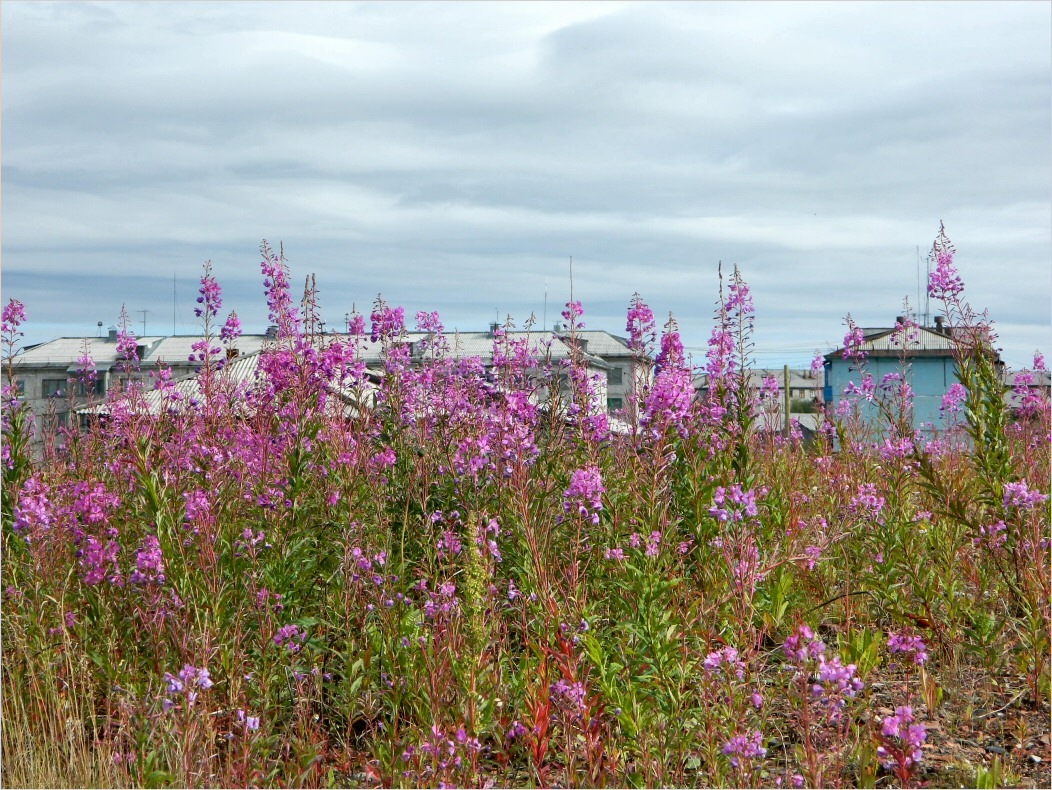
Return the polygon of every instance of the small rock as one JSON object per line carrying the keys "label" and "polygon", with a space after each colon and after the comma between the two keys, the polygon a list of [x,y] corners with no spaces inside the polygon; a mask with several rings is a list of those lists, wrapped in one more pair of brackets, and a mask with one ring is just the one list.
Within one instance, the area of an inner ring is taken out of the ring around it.
{"label": "small rock", "polygon": [[1033,763],[1038,764],[1042,763],[1042,758],[1036,755],[1030,755],[1029,758]]}
{"label": "small rock", "polygon": [[1005,749],[1000,746],[995,744],[992,744],[985,747],[985,751],[989,753],[1000,755],[1006,755],[1007,753]]}

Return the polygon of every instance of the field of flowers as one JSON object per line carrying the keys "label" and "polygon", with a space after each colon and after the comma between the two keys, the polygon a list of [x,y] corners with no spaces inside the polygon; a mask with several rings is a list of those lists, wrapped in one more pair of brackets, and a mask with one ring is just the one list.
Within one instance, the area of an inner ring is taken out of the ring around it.
{"label": "field of flowers", "polygon": [[[943,402],[950,428],[917,434],[910,418],[910,322],[899,325],[904,375],[873,381],[851,320],[844,347],[858,369],[857,386],[828,406],[814,442],[763,429],[763,409],[745,385],[754,315],[749,289],[737,269],[720,284],[706,369],[714,383],[710,398],[694,400],[691,369],[671,317],[662,331],[638,294],[629,305],[626,333],[637,356],[637,396],[614,431],[582,359],[560,366],[507,327],[494,333],[493,367],[452,356],[437,313],[418,313],[417,327],[430,333],[422,365],[401,341],[405,312],[377,301],[370,317],[352,316],[348,335],[322,335],[314,290],[295,300],[285,259],[263,244],[263,281],[276,335],[251,385],[235,383],[223,361],[241,330],[235,314],[223,321],[221,290],[207,266],[200,287],[200,399],[183,399],[168,376],[155,378],[165,407],[150,415],[127,322],[118,341],[128,352],[123,386],[112,387],[103,412],[40,453],[31,450],[32,417],[17,395],[12,365],[26,315],[14,299],[4,308],[2,647],[2,779],[5,786],[976,786],[1049,785],[1049,402],[1019,381],[1020,397],[1010,409],[991,350],[992,323],[967,305],[949,241],[939,234],[930,286],[958,340],[960,383]],[[367,371],[358,351],[366,333],[385,344],[385,370]],[[583,327],[581,304],[571,301],[563,314],[570,337]],[[77,378],[97,375],[87,357]]]}

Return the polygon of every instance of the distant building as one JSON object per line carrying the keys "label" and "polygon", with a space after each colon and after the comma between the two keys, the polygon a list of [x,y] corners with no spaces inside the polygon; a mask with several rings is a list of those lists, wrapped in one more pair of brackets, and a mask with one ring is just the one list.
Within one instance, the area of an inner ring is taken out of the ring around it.
{"label": "distant building", "polygon": [[[173,380],[195,374],[198,365],[189,361],[193,344],[201,339],[193,336],[145,337],[136,339],[138,361],[134,363],[135,371],[125,372],[130,363],[117,352],[117,329],[111,328],[107,337],[62,338],[30,346],[22,350],[12,361],[16,387],[32,408],[38,428],[38,440],[44,435],[53,434],[59,426],[67,424],[72,412],[88,403],[102,401],[119,376],[143,382],[146,389],[150,389],[160,369],[170,369]],[[231,356],[259,351],[266,337],[262,335],[240,337]],[[95,374],[95,383],[89,387],[79,377],[84,356],[90,357]]]}
{"label": "distant building", "polygon": [[[915,429],[930,425],[940,429],[944,427],[943,415],[940,409],[944,397],[952,385],[958,382],[958,370],[954,357],[957,342],[948,327],[939,319],[934,327],[916,327],[915,338],[908,340],[905,351],[907,363],[906,380],[913,392],[912,422]],[[903,374],[903,349],[901,335],[893,328],[861,328],[863,338],[860,348],[866,355],[865,368],[878,386],[888,374]],[[856,363],[844,357],[845,348],[839,348],[824,357],[825,386],[823,399],[833,408],[846,397],[845,392],[849,385],[860,386],[862,382]],[[875,417],[875,411],[871,408],[866,408],[866,417]],[[1003,372],[1003,363],[998,355],[995,362]]]}
{"label": "distant building", "polygon": [[[25,348],[13,360],[16,385],[33,410],[38,428],[37,441],[69,423],[72,414],[105,411],[99,407],[119,377],[140,381],[146,391],[152,391],[159,371],[167,368],[189,401],[198,393],[195,379],[200,364],[189,360],[200,337],[190,336],[145,337],[137,339],[137,361],[132,372],[126,372],[129,363],[117,353],[117,330],[112,328],[107,337],[61,338]],[[528,338],[531,351],[538,359],[537,377],[547,361],[557,368],[572,356],[571,344],[577,343],[583,362],[596,381],[598,402],[611,412],[621,409],[633,390],[633,358],[625,340],[603,331],[580,331],[571,338],[566,332],[508,332],[510,340]],[[495,326],[490,331],[449,333],[446,337],[452,358],[479,357],[486,368],[492,367]],[[229,355],[240,362],[231,365],[231,373],[240,378],[254,378],[259,352],[269,343],[277,342],[273,326],[266,334],[241,335]],[[375,373],[384,367],[383,345],[360,339],[361,360]],[[426,358],[427,332],[407,332],[403,339],[410,346],[412,363],[421,364]],[[97,378],[89,393],[79,379],[80,360],[86,356],[91,358]],[[148,409],[160,408],[161,395],[148,395],[146,403]],[[316,341],[324,345],[329,337],[346,339],[347,335],[318,335]],[[558,373],[566,391],[570,383],[565,372]]]}
{"label": "distant building", "polygon": [[[822,383],[810,369],[796,369],[790,368],[789,393],[791,404],[798,407],[812,403],[821,395]],[[784,368],[749,369],[747,385],[750,389],[758,393],[764,388],[764,381],[773,378],[777,383],[781,393],[785,391],[785,373]],[[707,398],[710,390],[709,375],[702,371],[695,374],[693,381],[696,397]]]}

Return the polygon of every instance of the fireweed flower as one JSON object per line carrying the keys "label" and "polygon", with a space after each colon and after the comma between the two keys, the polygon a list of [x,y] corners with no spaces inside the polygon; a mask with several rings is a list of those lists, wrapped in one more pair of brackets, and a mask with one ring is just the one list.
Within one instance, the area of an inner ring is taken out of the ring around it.
{"label": "fireweed flower", "polygon": [[400,336],[404,330],[404,307],[391,308],[378,299],[370,317],[372,322],[370,340],[375,343],[383,340],[388,341],[393,340]]}
{"label": "fireweed flower", "polygon": [[827,659],[825,643],[815,636],[812,630],[806,624],[802,624],[797,631],[786,639],[782,649],[793,666],[798,682],[808,688],[808,695],[823,706],[830,722],[841,722],[842,710],[846,704],[846,699],[855,697],[863,688],[863,682],[856,676],[857,668],[854,664],[844,665],[838,655]]}
{"label": "fireweed flower", "polygon": [[1037,505],[1048,499],[1048,496],[1029,489],[1027,482],[1025,480],[1015,483],[1007,483],[1004,490],[1003,503],[1006,512],[1013,508],[1023,511],[1027,511],[1035,509]]}
{"label": "fireweed flower", "polygon": [[232,311],[220,331],[220,337],[225,343],[230,344],[234,342],[242,333],[241,323],[236,311]]}
{"label": "fireweed flower", "polygon": [[849,508],[851,513],[862,516],[866,516],[881,524],[881,515],[885,502],[885,498],[877,496],[875,484],[866,483],[859,485],[858,494],[850,501]]}
{"label": "fireweed flower", "polygon": [[637,292],[632,297],[627,317],[626,330],[629,335],[629,348],[635,352],[644,354],[648,353],[656,339],[656,326],[654,316],[649,306],[645,303]]}
{"label": "fireweed flower", "polygon": [[274,644],[279,648],[284,647],[289,653],[298,653],[307,639],[307,634],[298,626],[294,624],[288,624],[280,628],[273,638]]}
{"label": "fireweed flower", "polygon": [[754,730],[751,734],[736,734],[729,742],[724,745],[722,750],[723,754],[730,756],[730,763],[735,768],[740,768],[740,758],[750,759],[757,758],[764,758],[768,752],[763,746],[763,737],[760,730]]}
{"label": "fireweed flower", "polygon": [[0,331],[7,342],[13,342],[13,339],[21,337],[25,334],[20,331],[19,327],[26,322],[27,317],[23,303],[15,299],[10,299],[8,303],[2,310],[2,321],[0,321]]}
{"label": "fireweed flower", "polygon": [[1002,520],[992,525],[979,527],[979,533],[977,537],[972,540],[975,546],[984,546],[992,551],[998,550],[1007,541],[1007,527],[1004,521]]}
{"label": "fireweed flower", "polygon": [[955,415],[959,413],[961,408],[961,404],[967,397],[967,390],[959,383],[954,383],[947,391],[942,400],[940,410],[945,415]]}
{"label": "fireweed flower", "polygon": [[575,470],[571,475],[570,485],[564,493],[563,502],[563,508],[566,513],[575,513],[597,526],[600,522],[600,513],[603,509],[602,500],[602,495],[605,491],[598,467],[592,466]]}
{"label": "fireweed flower", "polygon": [[953,262],[954,252],[952,246],[948,248],[941,245],[937,240],[929,257],[935,260],[936,266],[929,276],[928,289],[928,294],[937,299],[945,301],[953,301],[963,292],[964,286],[963,281],[956,269]]}
{"label": "fireweed flower", "polygon": [[147,535],[144,539],[136,555],[136,568],[132,573],[129,580],[133,585],[145,585],[151,583],[164,584],[165,578],[163,556],[158,538],[153,535]]}
{"label": "fireweed flower", "polygon": [[922,665],[927,661],[928,657],[926,646],[919,636],[891,632],[888,638],[888,646],[891,654],[904,653],[917,665]]}
{"label": "fireweed flower", "polygon": [[703,663],[703,667],[707,673],[712,674],[730,672],[739,680],[744,679],[745,665],[739,658],[738,651],[732,647],[726,647],[720,650],[709,653]]}
{"label": "fireweed flower", "polygon": [[[170,697],[185,696],[187,707],[192,707],[196,701],[199,691],[206,691],[214,685],[207,668],[198,668],[186,663],[177,676],[170,673],[165,673],[164,678],[166,685],[167,692]],[[169,711],[175,704],[172,699],[165,698],[162,704],[164,711]]]}
{"label": "fireweed flower", "polygon": [[714,504],[709,509],[709,513],[722,523],[743,521],[747,517],[754,517],[758,514],[755,492],[751,490],[743,491],[740,484],[735,484],[728,489],[722,486],[718,487],[714,493],[713,498]]}
{"label": "fireweed flower", "polygon": [[858,364],[865,360],[867,354],[863,347],[865,341],[865,337],[861,328],[855,325],[849,314],[847,319],[849,328],[843,339],[843,358],[852,361]]}
{"label": "fireweed flower", "polygon": [[120,576],[117,558],[121,548],[112,539],[103,543],[91,535],[87,535],[83,548],[79,552],[79,563],[82,570],[82,581],[89,586],[94,586],[106,579],[108,573],[110,583],[119,586],[123,581]]}
{"label": "fireweed flower", "polygon": [[222,306],[221,289],[219,283],[212,274],[212,263],[208,260],[204,265],[204,273],[201,279],[201,285],[196,302],[200,307],[194,309],[195,316],[199,318],[206,317],[210,319],[215,317]]}
{"label": "fireweed flower", "polygon": [[245,732],[254,732],[259,730],[260,724],[260,717],[247,715],[243,709],[238,709],[236,713],[237,720],[244,728]]}
{"label": "fireweed flower", "polygon": [[881,725],[881,739],[883,743],[877,750],[878,756],[882,758],[885,768],[892,769],[897,766],[909,770],[923,759],[922,746],[926,740],[926,729],[923,723],[916,723],[910,706],[896,707],[895,714],[884,718]]}

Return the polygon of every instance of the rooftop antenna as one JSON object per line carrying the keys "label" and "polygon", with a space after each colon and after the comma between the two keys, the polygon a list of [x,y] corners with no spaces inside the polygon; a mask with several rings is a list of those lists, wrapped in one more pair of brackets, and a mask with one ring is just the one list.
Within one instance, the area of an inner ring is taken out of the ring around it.
{"label": "rooftop antenna", "polygon": [[546,276],[545,280],[544,301],[543,316],[542,327],[547,330],[547,311],[548,289],[548,280]]}
{"label": "rooftop antenna", "polygon": [[[917,282],[917,308],[919,311],[921,292],[920,265],[919,249],[919,245],[916,245],[916,260]],[[927,326],[927,316],[925,315],[923,319],[922,326]]]}
{"label": "rooftop antenna", "polygon": [[152,311],[145,309],[140,309],[135,312],[141,312],[143,315],[143,337],[147,336],[146,335],[146,314]]}
{"label": "rooftop antenna", "polygon": [[173,321],[172,328],[172,335],[175,336],[176,334],[176,274],[173,270],[173,313],[172,317]]}
{"label": "rooftop antenna", "polygon": [[[925,288],[925,325],[928,325],[930,321],[930,295],[926,286]],[[927,260],[926,275],[926,284],[930,282],[931,268],[931,255],[929,255]],[[919,245],[918,247],[918,257],[919,255]]]}

